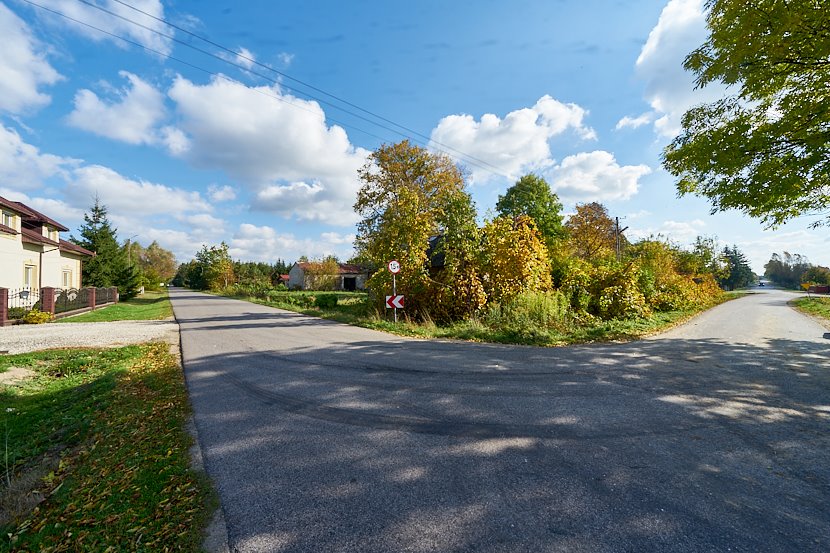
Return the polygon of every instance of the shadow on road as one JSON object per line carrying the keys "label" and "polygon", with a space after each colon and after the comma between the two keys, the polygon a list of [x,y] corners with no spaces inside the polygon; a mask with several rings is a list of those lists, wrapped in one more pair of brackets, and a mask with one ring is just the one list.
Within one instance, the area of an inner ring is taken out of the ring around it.
{"label": "shadow on road", "polygon": [[[761,346],[678,340],[558,349],[545,349],[401,340],[336,343],[321,347],[196,357],[187,363],[186,373],[209,471],[219,483],[224,505],[243,505],[227,512],[232,545],[240,550],[328,551],[830,551],[830,433],[830,351],[819,342],[776,340]],[[271,327],[283,314],[244,314],[246,322],[263,316]]]}

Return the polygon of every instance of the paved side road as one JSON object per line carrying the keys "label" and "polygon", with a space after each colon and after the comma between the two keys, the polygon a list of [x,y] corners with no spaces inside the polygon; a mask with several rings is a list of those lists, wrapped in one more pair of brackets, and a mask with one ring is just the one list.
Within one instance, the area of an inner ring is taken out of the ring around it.
{"label": "paved side road", "polygon": [[409,340],[228,299],[174,289],[170,294],[180,326],[185,370],[207,469],[219,489],[232,551],[329,552],[555,552],[681,551],[822,552],[830,550],[830,343],[823,328],[786,307],[783,292],[769,292],[729,302],[662,337],[634,343],[552,349]]}

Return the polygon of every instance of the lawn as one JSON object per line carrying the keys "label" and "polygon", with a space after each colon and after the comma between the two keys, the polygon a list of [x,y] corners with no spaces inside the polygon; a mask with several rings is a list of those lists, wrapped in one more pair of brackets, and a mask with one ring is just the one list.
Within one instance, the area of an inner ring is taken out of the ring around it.
{"label": "lawn", "polygon": [[124,320],[158,320],[170,318],[173,314],[167,291],[163,290],[158,292],[148,291],[141,295],[126,301],[110,306],[67,318],[59,319],[55,322],[104,322]]}
{"label": "lawn", "polygon": [[203,529],[215,503],[206,478],[190,469],[188,449],[193,441],[184,427],[190,411],[180,366],[165,344],[155,343],[111,349],[52,350],[0,357],[0,373],[26,371],[30,377],[12,384],[0,384],[3,443],[0,492],[0,551],[199,551]]}
{"label": "lawn", "polygon": [[792,304],[798,309],[803,312],[813,316],[823,321],[826,325],[830,325],[830,297],[820,297],[813,296],[809,297],[803,297],[793,301]]}
{"label": "lawn", "polygon": [[[233,295],[239,299],[293,311],[353,325],[399,335],[431,339],[457,339],[473,341],[544,346],[558,346],[581,343],[631,340],[661,332],[688,320],[711,306],[699,309],[655,313],[649,317],[626,320],[580,322],[571,320],[550,329],[527,325],[510,328],[493,328],[480,320],[465,321],[446,326],[408,320],[403,312],[397,324],[391,320],[391,309],[381,313],[368,306],[368,297],[365,293],[323,292],[270,292],[254,297],[247,295]],[[338,299],[336,307],[320,307],[319,297],[336,295]],[[720,302],[744,296],[745,291],[723,293]]]}

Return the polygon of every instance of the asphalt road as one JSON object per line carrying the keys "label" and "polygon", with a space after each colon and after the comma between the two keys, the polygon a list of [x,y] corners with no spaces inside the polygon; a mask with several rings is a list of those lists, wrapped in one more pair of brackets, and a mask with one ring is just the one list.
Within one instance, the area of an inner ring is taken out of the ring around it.
{"label": "asphalt road", "polygon": [[181,330],[184,365],[207,470],[218,488],[232,551],[329,552],[620,552],[673,551],[830,552],[830,336],[827,329],[786,307],[787,293],[773,290],[730,302],[664,335],[635,343],[547,349],[405,339],[224,298],[177,290],[170,293]]}

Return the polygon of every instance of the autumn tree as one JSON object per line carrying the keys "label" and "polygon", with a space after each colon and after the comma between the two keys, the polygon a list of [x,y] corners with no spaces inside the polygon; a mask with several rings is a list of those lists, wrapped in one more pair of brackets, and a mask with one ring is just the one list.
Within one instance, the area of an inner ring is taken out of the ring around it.
{"label": "autumn tree", "polygon": [[830,193],[830,89],[830,21],[826,2],[817,0],[772,0],[764,2],[747,2],[743,0],[707,0],[709,40],[687,56],[684,67],[695,73],[698,88],[717,82],[728,85],[735,92],[715,102],[694,107],[683,116],[681,133],[664,151],[663,162],[665,169],[677,177],[679,193],[705,196],[713,203],[713,210],[739,209],[773,227],[800,215],[821,214],[815,224],[829,223]]}
{"label": "autumn tree", "polygon": [[578,204],[575,212],[568,220],[565,226],[569,234],[569,243],[576,256],[589,261],[614,256],[616,244],[616,228],[615,221],[611,219],[605,206],[596,202],[584,204]]}
{"label": "autumn tree", "polygon": [[526,215],[515,217],[499,217],[488,223],[483,230],[482,267],[485,288],[489,301],[503,302],[508,301],[525,292],[543,292],[552,289],[550,267],[547,249],[533,219]]}
{"label": "autumn tree", "polygon": [[[464,276],[464,287],[479,290],[480,284],[468,257],[469,241],[475,239],[475,211],[470,198],[466,192],[463,174],[448,156],[432,153],[407,141],[395,144],[382,146],[372,153],[358,175],[362,183],[354,208],[361,218],[355,245],[358,255],[379,268],[369,279],[368,285],[379,299],[391,291],[391,276],[385,268],[388,260],[397,259],[401,265],[401,271],[397,278],[398,292],[406,295],[407,311],[428,315],[436,309],[438,299],[450,297],[452,287],[460,283],[460,278],[446,282],[436,281],[431,274],[432,264],[428,256],[430,237],[442,236],[440,249],[444,260],[441,269],[445,275]],[[436,286],[443,291],[439,298],[435,297]]]}
{"label": "autumn tree", "polygon": [[153,241],[147,248],[142,247],[139,243],[130,241],[127,245],[130,264],[137,265],[142,275],[144,284],[147,288],[157,289],[160,283],[167,283],[176,275],[177,267],[175,256],[172,252],[161,247],[157,241]]}
{"label": "autumn tree", "polygon": [[223,242],[219,245],[208,246],[204,244],[195,257],[195,264],[191,267],[186,279],[193,288],[216,290],[227,287],[234,283],[233,263],[228,252],[229,246]]}
{"label": "autumn tree", "polygon": [[567,234],[563,225],[562,206],[557,195],[551,191],[549,184],[540,176],[533,174],[523,176],[502,195],[498,198],[496,209],[500,216],[507,217],[529,216],[535,223],[537,228],[549,250],[553,250],[559,242],[565,238]]}
{"label": "autumn tree", "polygon": [[325,258],[305,262],[303,269],[305,282],[303,287],[313,290],[334,290],[338,284],[339,270],[340,265],[335,257],[330,256]]}

